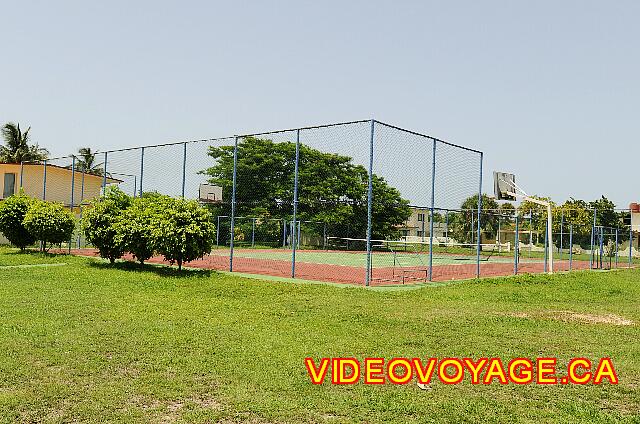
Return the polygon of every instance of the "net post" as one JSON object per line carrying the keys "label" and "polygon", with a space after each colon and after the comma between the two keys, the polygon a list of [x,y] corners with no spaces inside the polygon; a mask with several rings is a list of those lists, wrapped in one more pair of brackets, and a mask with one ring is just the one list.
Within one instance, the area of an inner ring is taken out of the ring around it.
{"label": "net post", "polygon": [[479,182],[478,201],[477,224],[477,239],[476,266],[477,264],[476,277],[479,278],[480,276],[480,266],[481,244],[481,222],[482,196],[483,158],[483,154],[484,153],[480,152],[480,165]]}
{"label": "net post", "polygon": [[550,248],[549,241],[549,228],[548,221],[547,219],[545,226],[545,232],[544,253],[544,273],[548,272],[548,268],[549,252]]}
{"label": "net post", "polygon": [[219,244],[220,226],[220,217],[218,214],[217,218],[216,235],[216,249],[219,249]]}
{"label": "net post", "polygon": [[141,150],[140,172],[139,197],[142,197],[143,193],[143,186],[144,166],[144,157],[145,147],[142,147]]}
{"label": "net post", "polygon": [[569,242],[570,245],[569,250],[569,271],[573,270],[572,269],[573,243],[573,224],[570,224],[570,227],[569,232],[570,230],[569,237],[570,237]]}
{"label": "net post", "polygon": [[596,208],[594,208],[593,211],[593,221],[591,233],[591,246],[590,265],[590,269],[593,269],[594,261],[594,247],[595,238],[594,240],[595,235],[596,217]]}
{"label": "net post", "polygon": [[516,211],[515,220],[515,234],[514,243],[515,247],[514,254],[514,275],[518,275],[518,268],[519,240],[519,217],[517,212]]}
{"label": "net post", "polygon": [[255,246],[255,225],[256,219],[254,218],[252,218],[252,242],[251,247],[254,248]]}
{"label": "net post", "polygon": [[560,235],[560,241],[559,252],[560,260],[562,260],[563,256],[563,241],[564,221],[564,208],[562,208],[561,211],[561,216]]}
{"label": "net post", "polygon": [[47,176],[47,160],[44,160],[43,163],[43,189],[42,200],[46,200],[46,196]]}
{"label": "net post", "polygon": [[[72,170],[71,181],[71,185],[70,206],[70,210],[73,215],[74,213],[74,200],[75,178],[75,166],[76,160],[75,155],[72,155],[72,165],[71,172]],[[69,241],[68,252],[70,255],[71,251],[71,245],[73,238],[73,233]]]}
{"label": "net post", "polygon": [[372,220],[373,175],[374,149],[374,138],[375,122],[372,118],[371,123],[370,135],[369,158],[368,192],[367,197],[367,224],[366,247],[367,251],[366,256],[366,273],[365,286],[369,286],[371,278],[371,252]]}
{"label": "net post", "polygon": [[233,166],[232,189],[231,212],[230,235],[230,247],[229,268],[230,272],[233,272],[233,263],[234,245],[235,225],[236,193],[237,171],[237,161],[238,139],[237,135],[235,138],[233,156]]}
{"label": "net post", "polygon": [[181,197],[183,198],[185,197],[186,179],[186,174],[187,154],[187,145],[186,141],[183,145],[183,154],[182,175],[182,184]]}
{"label": "net post", "polygon": [[629,240],[629,253],[628,264],[628,268],[631,268],[632,264],[632,259],[633,239],[633,230],[631,218],[631,216],[632,212],[630,208],[630,221]]}
{"label": "net post", "polygon": [[[436,148],[437,144],[435,139],[433,140],[432,153],[433,156],[432,161],[431,186],[430,221],[430,226],[429,249],[429,281],[432,281],[433,277],[433,243],[434,221],[435,192],[436,159]],[[424,226],[424,220],[423,223]]]}
{"label": "net post", "polygon": [[299,128],[296,132],[295,161],[294,168],[294,181],[293,204],[293,223],[292,232],[293,242],[292,246],[291,269],[291,277],[295,279],[296,263],[296,258],[297,240],[298,236],[296,232],[296,224],[299,227],[297,220],[298,192],[299,163],[300,135],[300,131]]}
{"label": "net post", "polygon": [[108,153],[106,151],[104,154],[103,177],[102,186],[103,196],[106,190],[107,170]]}
{"label": "net post", "polygon": [[619,233],[619,230],[616,226],[615,239],[615,262],[616,270],[618,267],[619,256],[618,251]]}

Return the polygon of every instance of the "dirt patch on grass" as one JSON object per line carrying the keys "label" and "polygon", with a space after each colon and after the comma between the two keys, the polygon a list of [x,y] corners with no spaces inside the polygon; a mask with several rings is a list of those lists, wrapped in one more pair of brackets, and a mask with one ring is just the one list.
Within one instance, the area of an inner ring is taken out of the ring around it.
{"label": "dirt patch on grass", "polygon": [[529,312],[519,312],[506,314],[507,316],[526,319],[551,319],[564,322],[576,322],[588,324],[604,324],[620,326],[626,326],[635,325],[634,321],[615,314],[599,314],[581,313],[564,310],[553,310],[551,311]]}

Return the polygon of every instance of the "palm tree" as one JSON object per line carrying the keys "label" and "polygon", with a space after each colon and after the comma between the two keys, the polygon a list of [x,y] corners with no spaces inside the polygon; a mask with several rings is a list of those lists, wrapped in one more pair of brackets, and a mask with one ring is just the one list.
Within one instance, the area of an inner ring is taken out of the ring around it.
{"label": "palm tree", "polygon": [[49,155],[48,149],[40,148],[37,144],[29,145],[30,140],[29,135],[30,127],[23,133],[20,128],[19,124],[8,122],[0,129],[6,146],[0,146],[0,162],[7,163],[34,162],[40,162],[47,159]]}
{"label": "palm tree", "polygon": [[89,147],[83,147],[78,150],[78,156],[77,161],[76,168],[79,172],[83,172],[96,175],[102,175],[103,173],[102,163],[95,163],[96,155]]}

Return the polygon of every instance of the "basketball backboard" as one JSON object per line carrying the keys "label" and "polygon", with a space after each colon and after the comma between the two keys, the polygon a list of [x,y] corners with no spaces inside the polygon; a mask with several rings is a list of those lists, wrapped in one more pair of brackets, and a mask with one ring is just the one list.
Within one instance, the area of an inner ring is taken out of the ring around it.
{"label": "basketball backboard", "polygon": [[515,179],[515,175],[510,173],[494,171],[494,193],[497,200],[501,200],[514,201],[516,200],[515,191],[516,193]]}
{"label": "basketball backboard", "polygon": [[222,202],[222,188],[219,186],[208,184],[200,184],[199,189],[199,201],[207,203],[215,203]]}

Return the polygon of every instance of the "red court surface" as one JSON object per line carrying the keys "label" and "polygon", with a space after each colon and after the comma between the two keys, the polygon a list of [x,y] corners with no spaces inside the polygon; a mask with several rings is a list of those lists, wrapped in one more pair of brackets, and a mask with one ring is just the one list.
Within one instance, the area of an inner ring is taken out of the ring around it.
{"label": "red court surface", "polygon": [[[296,262],[296,278],[300,279],[335,283],[364,285],[367,268],[351,266]],[[291,262],[282,260],[252,258],[234,257],[234,272],[270,276],[284,278],[291,278]],[[398,268],[388,267],[379,267],[372,269],[371,286],[382,286],[421,283],[427,282],[427,271],[424,267],[403,270],[399,272]],[[455,265],[434,265],[432,281],[437,282],[476,278],[477,267],[475,263]],[[225,271],[229,271],[229,256],[221,255],[208,255],[203,258],[184,264],[189,267]],[[481,277],[509,276],[514,274],[514,263],[480,263],[480,269]],[[518,273],[544,273],[544,263],[521,262],[518,267]],[[98,256],[98,252],[93,249],[71,250],[72,254],[83,256]],[[554,262],[554,271],[569,271],[569,261],[564,260]],[[574,260],[572,264],[572,270],[589,269],[589,261],[582,261]],[[169,264],[161,257],[156,256],[150,259],[147,263]],[[125,256],[125,260],[133,260],[132,256]]]}

